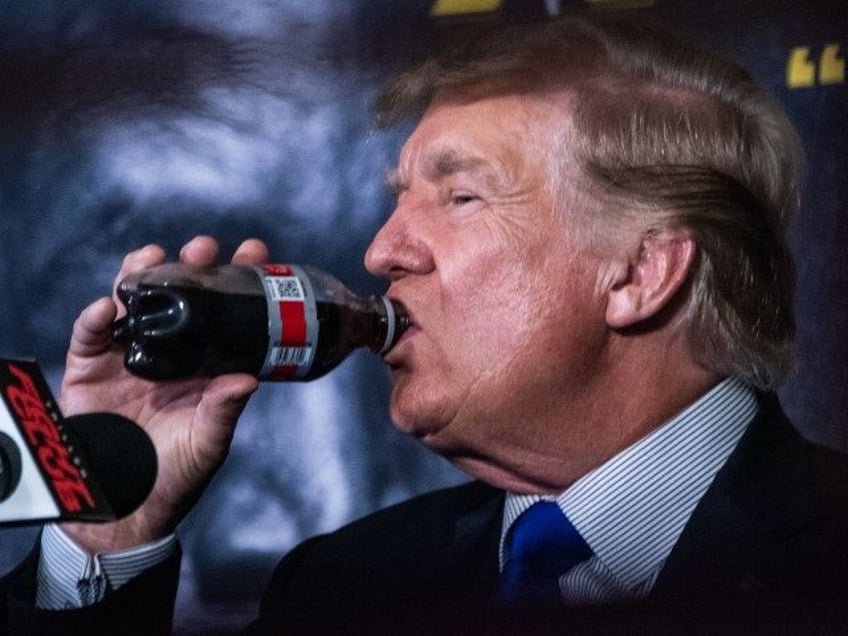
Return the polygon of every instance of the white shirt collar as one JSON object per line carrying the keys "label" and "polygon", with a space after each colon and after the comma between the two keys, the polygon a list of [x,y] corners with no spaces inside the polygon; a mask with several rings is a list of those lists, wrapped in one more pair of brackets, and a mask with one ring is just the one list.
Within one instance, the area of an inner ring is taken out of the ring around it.
{"label": "white shirt collar", "polygon": [[501,539],[501,566],[504,560],[504,540],[509,527],[526,508],[543,498],[556,501],[593,550],[594,555],[612,572],[622,589],[630,589],[658,571],[671,551],[698,502],[702,498],[719,469],[726,461],[756,413],[757,403],[754,391],[737,379],[729,378],[720,383],[691,405],[634,444],[578,480],[558,496],[518,495],[507,493]]}

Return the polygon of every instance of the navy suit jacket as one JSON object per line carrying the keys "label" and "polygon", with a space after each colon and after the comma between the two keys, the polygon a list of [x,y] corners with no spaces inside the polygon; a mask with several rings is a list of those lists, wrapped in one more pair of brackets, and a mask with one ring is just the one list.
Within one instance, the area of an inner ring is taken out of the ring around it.
{"label": "navy suit jacket", "polygon": [[[427,494],[361,519],[331,534],[310,539],[291,551],[279,564],[266,591],[258,618],[248,633],[354,634],[467,633],[715,634],[848,633],[848,462],[844,456],[803,441],[787,420],[774,397],[765,396],[755,420],[699,504],[668,559],[651,594],[644,601],[589,607],[499,607],[490,601],[498,579],[497,553],[505,494],[479,481]],[[177,559],[149,572],[99,606],[86,611],[49,614],[32,609],[32,561],[13,576],[7,602],[13,624],[62,633],[128,633],[128,627],[149,635],[162,630],[170,619],[178,570]],[[76,630],[86,625],[88,632],[60,631],[69,625]]]}

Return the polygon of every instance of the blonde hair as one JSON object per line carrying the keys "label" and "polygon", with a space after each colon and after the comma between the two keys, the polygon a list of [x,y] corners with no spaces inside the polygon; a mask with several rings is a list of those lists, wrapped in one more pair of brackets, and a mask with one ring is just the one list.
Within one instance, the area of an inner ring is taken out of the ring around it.
{"label": "blonde hair", "polygon": [[686,327],[691,350],[702,364],[720,374],[736,376],[764,391],[776,388],[792,367],[794,328],[793,305],[794,273],[785,233],[798,203],[801,153],[797,132],[775,100],[741,67],[651,24],[624,19],[578,15],[545,22],[519,25],[485,34],[429,61],[390,83],[377,102],[378,121],[387,124],[423,111],[437,93],[474,96],[484,86],[487,93],[568,94],[569,152],[552,158],[553,162],[576,161],[599,199],[600,221],[621,222],[620,215],[637,213],[640,228],[647,233],[664,227],[685,227],[699,246],[693,273]]}

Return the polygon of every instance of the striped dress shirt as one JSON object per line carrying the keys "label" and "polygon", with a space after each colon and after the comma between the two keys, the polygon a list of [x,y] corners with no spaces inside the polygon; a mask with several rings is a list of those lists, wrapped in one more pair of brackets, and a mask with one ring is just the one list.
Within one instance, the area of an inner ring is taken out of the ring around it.
{"label": "striped dress shirt", "polygon": [[[738,380],[727,379],[667,423],[581,479],[557,497],[545,497],[556,501],[593,550],[593,556],[561,577],[560,584],[566,602],[586,602],[638,598],[648,593],[689,517],[716,474],[727,459],[757,410],[755,393]],[[108,591],[116,590],[133,577],[172,555],[177,549],[176,535],[131,550],[89,556],[55,525],[47,525],[42,534],[36,605],[47,610],[80,607],[100,601]],[[543,497],[507,494],[501,539],[501,567],[504,559],[504,538],[512,523],[525,509]]]}
{"label": "striped dress shirt", "polygon": [[177,540],[175,535],[135,548],[91,556],[81,548],[57,526],[52,524],[45,526],[41,536],[41,554],[37,574],[36,606],[43,609],[69,609],[87,606],[102,600],[107,593],[118,589],[135,576],[170,557],[177,551]]}
{"label": "striped dress shirt", "polygon": [[543,496],[507,494],[501,537],[500,563],[502,568],[505,557],[504,542],[507,532],[517,517],[532,504],[543,499],[555,501],[592,549],[594,555],[559,578],[564,601],[571,603],[589,603],[642,598],[649,593],[690,516],[756,414],[757,402],[754,391],[739,380],[731,378],[723,381],[683,411],[639,441],[578,480],[558,496]]}

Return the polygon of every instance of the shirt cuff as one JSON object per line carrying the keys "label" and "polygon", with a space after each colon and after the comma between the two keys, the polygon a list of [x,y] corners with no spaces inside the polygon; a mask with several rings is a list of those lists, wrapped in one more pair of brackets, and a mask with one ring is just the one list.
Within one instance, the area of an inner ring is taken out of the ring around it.
{"label": "shirt cuff", "polygon": [[41,550],[37,576],[36,607],[43,609],[68,609],[84,607],[102,601],[107,592],[117,590],[134,577],[173,556],[177,550],[177,540],[174,534],[154,542],[119,551],[90,555],[80,547],[57,525],[50,524],[45,526],[41,536]]}

